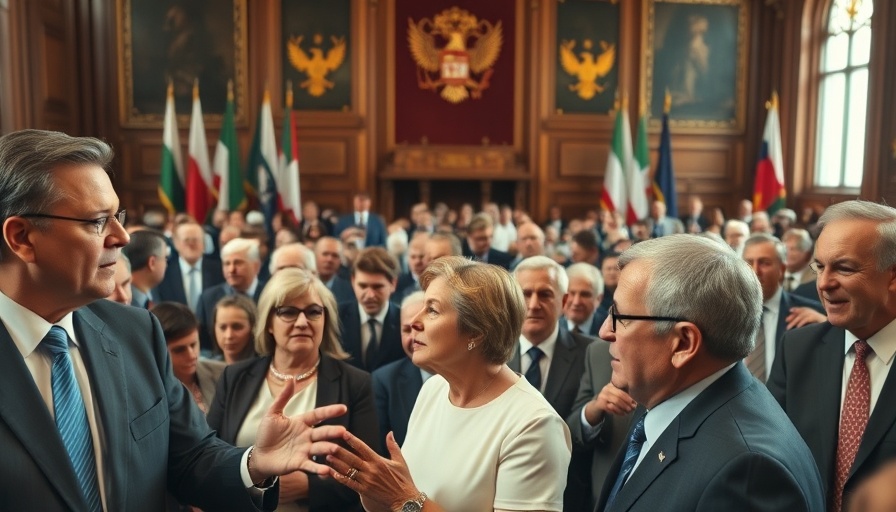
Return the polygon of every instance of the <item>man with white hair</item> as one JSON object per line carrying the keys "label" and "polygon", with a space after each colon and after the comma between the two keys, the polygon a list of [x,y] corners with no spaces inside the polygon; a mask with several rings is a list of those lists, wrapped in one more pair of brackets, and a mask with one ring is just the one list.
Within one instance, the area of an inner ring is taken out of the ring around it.
{"label": "man with white hair", "polygon": [[172,240],[178,256],[172,259],[166,269],[163,280],[153,292],[158,301],[173,301],[185,304],[195,312],[201,292],[224,281],[220,260],[205,254],[205,233],[202,226],[194,221],[189,221],[174,226]]}
{"label": "man with white hair", "polygon": [[599,270],[592,265],[585,263],[576,263],[565,269],[569,282],[566,301],[563,307],[563,316],[560,321],[561,330],[567,330],[579,334],[596,337],[601,326],[609,314],[607,309],[601,306],[604,290],[604,282]]}
{"label": "man with white hair", "polygon": [[747,223],[736,219],[732,219],[725,222],[723,230],[723,237],[726,243],[736,252],[738,256],[742,255],[745,241],[751,232]]}
{"label": "man with white hair", "polygon": [[815,300],[819,300],[818,293],[815,285],[816,281],[816,274],[809,268],[814,252],[814,242],[806,229],[794,228],[786,231],[783,236],[782,240],[786,248],[786,270],[784,280],[784,286],[787,291]]}
{"label": "man with white hair", "polygon": [[517,229],[517,249],[518,253],[510,265],[510,269],[515,269],[522,260],[533,256],[544,255],[545,251],[545,233],[538,225],[532,222],[524,222]]}
{"label": "man with white hair", "polygon": [[200,324],[199,332],[201,349],[206,353],[212,353],[215,347],[213,329],[215,308],[218,301],[225,296],[239,293],[257,301],[265,283],[260,281],[258,277],[261,265],[258,241],[254,239],[236,238],[227,243],[221,250],[222,265],[224,273],[225,282],[209,288],[201,294],[198,304],[196,314]]}
{"label": "man with white hair", "polygon": [[286,244],[278,248],[272,253],[269,264],[270,275],[272,275],[279,270],[285,268],[297,268],[305,270],[316,276],[317,274],[316,258],[314,252],[302,243],[295,242]]}
{"label": "man with white hair", "polygon": [[[560,329],[560,320],[567,297],[569,282],[563,267],[553,260],[545,256],[535,256],[522,261],[512,273],[522,289],[527,311],[519,342],[508,364],[511,369],[522,374],[535,388],[539,390],[562,418],[568,417],[572,410],[584,368],[585,351],[593,338]],[[581,506],[590,495],[587,479],[589,458],[573,455],[568,473],[567,489],[564,493],[564,510],[582,510]]]}

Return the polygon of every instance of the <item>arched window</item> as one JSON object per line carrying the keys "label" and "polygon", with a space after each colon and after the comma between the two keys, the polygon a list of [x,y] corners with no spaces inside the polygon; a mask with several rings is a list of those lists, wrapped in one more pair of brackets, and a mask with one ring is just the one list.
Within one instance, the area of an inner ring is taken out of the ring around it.
{"label": "arched window", "polygon": [[832,0],[827,19],[826,35],[821,54],[817,132],[815,185],[821,187],[844,187],[859,188],[862,183],[865,149],[866,112],[869,80],[869,64],[871,52],[871,18],[873,11],[873,0]]}

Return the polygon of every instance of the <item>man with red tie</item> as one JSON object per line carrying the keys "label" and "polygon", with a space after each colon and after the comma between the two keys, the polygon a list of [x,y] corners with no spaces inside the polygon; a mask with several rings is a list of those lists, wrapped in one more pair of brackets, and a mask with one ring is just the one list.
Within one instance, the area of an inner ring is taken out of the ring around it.
{"label": "man with red tie", "polygon": [[787,413],[813,453],[825,484],[828,511],[844,511],[858,483],[888,459],[896,455],[896,409],[890,405],[896,398],[896,372],[890,372],[896,350],[896,209],[866,201],[847,201],[829,207],[819,220],[820,234],[812,267],[817,274],[817,287],[828,316],[827,322],[786,333],[781,343],[782,351],[776,359],[768,383],[769,389]]}

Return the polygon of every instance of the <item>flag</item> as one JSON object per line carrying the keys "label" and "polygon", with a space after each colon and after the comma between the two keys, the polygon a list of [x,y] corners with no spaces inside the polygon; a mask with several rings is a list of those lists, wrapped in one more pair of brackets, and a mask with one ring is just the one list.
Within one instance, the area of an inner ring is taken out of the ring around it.
{"label": "flag", "polygon": [[639,220],[646,218],[649,213],[648,191],[649,175],[649,151],[647,133],[647,116],[642,107],[638,129],[634,155],[630,172],[627,172],[628,196],[627,223],[630,225]]}
{"label": "flag", "polygon": [[195,80],[193,88],[193,103],[189,136],[189,155],[187,168],[186,191],[186,211],[200,223],[204,223],[211,209],[214,191],[212,170],[209,162],[208,149],[199,94],[198,80]]}
{"label": "flag", "polygon": [[174,99],[173,84],[169,81],[167,92],[166,107],[164,120],[162,161],[158,191],[160,201],[172,217],[176,213],[184,210],[184,177]]}
{"label": "flag", "polygon": [[778,94],[773,91],[771,100],[767,103],[768,115],[764,130],[759,159],[756,170],[753,198],[753,211],[766,211],[770,216],[785,206],[786,193],[784,183],[782,147],[778,115]]}
{"label": "flag", "polygon": [[265,218],[265,226],[271,241],[273,239],[273,233],[272,220],[277,211],[277,192],[275,175],[277,174],[278,157],[275,139],[275,134],[270,102],[270,92],[265,89],[262,107],[259,113],[255,134],[248,162],[246,177],[250,191],[256,196],[261,210]]}
{"label": "flag", "polygon": [[219,140],[217,144],[213,164],[214,171],[218,189],[218,197],[217,210],[227,211],[242,210],[246,207],[245,193],[243,186],[243,174],[240,165],[239,149],[234,120],[234,104],[233,83],[229,80],[226,107]]}
{"label": "flag", "polygon": [[601,202],[602,208],[613,212],[618,212],[625,215],[627,211],[627,195],[626,172],[632,168],[632,149],[629,123],[626,111],[626,103],[623,99],[623,106],[617,111],[611,149],[608,159],[604,180]]}
{"label": "flag", "polygon": [[292,220],[294,226],[297,226],[301,215],[301,194],[300,189],[297,132],[295,122],[295,114],[292,109],[293,103],[292,83],[288,81],[286,91],[286,104],[281,142],[281,150],[279,162],[279,173],[277,181],[280,208],[284,216]]}
{"label": "flag", "polygon": [[667,90],[664,109],[657,166],[654,174],[653,189],[654,200],[662,202],[666,205],[667,216],[678,217],[676,187],[671,156],[671,147],[669,125],[669,113],[671,106],[671,96]]}

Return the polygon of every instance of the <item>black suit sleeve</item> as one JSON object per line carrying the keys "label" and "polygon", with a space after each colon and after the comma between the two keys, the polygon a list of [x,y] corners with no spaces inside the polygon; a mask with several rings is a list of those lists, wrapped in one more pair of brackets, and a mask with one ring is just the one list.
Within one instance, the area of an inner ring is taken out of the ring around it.
{"label": "black suit sleeve", "polygon": [[387,379],[396,377],[397,372],[389,372],[375,371],[372,375],[372,382],[377,416],[379,427],[379,438],[378,442],[371,446],[375,449],[382,455],[388,457],[388,452],[385,442],[385,435],[392,430],[389,413],[389,392]]}
{"label": "black suit sleeve", "polygon": [[[813,512],[812,505],[816,501],[809,497],[791,472],[779,462],[765,454],[753,452],[746,452],[734,458],[709,482],[700,498],[696,512],[714,512],[722,510],[731,510],[807,512]],[[732,508],[733,503],[739,506]]]}
{"label": "black suit sleeve", "polygon": [[[348,430],[366,444],[375,449],[379,442],[379,432],[377,416],[375,409],[370,375],[365,372],[352,370],[343,365],[343,381],[339,384],[344,387],[348,407],[347,420],[333,422],[345,424]],[[330,478],[322,478],[316,475],[309,475],[309,492],[308,499],[311,511],[331,511],[336,512],[362,510],[358,494],[354,491]],[[317,407],[331,404],[316,404]],[[332,420],[323,423],[329,424]]]}

